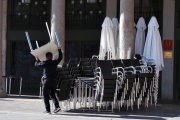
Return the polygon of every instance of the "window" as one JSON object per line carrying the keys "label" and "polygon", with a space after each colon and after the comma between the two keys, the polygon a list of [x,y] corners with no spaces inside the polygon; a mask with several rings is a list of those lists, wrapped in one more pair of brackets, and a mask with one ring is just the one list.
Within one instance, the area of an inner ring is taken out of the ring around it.
{"label": "window", "polygon": [[31,0],[30,4],[28,4],[22,3],[22,0],[13,0],[13,2],[11,4],[12,6],[10,18],[11,20],[11,29],[45,29],[45,22],[47,22],[49,16],[46,2],[48,1],[46,0]]}
{"label": "window", "polygon": [[105,16],[104,8],[105,4],[106,1],[98,0],[66,0],[66,29],[92,29],[101,28],[101,25]]}
{"label": "window", "polygon": [[[134,19],[135,23],[137,23],[140,17],[144,17],[146,24],[148,24],[152,16],[155,16],[156,17],[160,27],[162,27],[162,16],[163,18],[162,14],[163,6],[162,7],[163,0],[134,0]],[[120,9],[120,1],[118,0],[118,5],[117,9],[118,9],[117,11],[118,15],[117,15],[119,19]]]}
{"label": "window", "polygon": [[179,28],[180,28],[180,1],[176,1],[176,27]]}

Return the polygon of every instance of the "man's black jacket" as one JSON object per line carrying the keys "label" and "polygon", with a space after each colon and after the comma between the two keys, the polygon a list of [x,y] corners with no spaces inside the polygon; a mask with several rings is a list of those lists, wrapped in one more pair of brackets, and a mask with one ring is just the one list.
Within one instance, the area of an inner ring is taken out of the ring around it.
{"label": "man's black jacket", "polygon": [[55,79],[56,81],[57,77],[57,73],[56,72],[57,66],[60,62],[62,59],[62,54],[61,49],[57,50],[59,51],[59,58],[56,60],[48,60],[40,62],[39,60],[35,62],[35,66],[37,67],[42,66],[43,70],[43,73],[44,79],[48,80],[49,79]]}

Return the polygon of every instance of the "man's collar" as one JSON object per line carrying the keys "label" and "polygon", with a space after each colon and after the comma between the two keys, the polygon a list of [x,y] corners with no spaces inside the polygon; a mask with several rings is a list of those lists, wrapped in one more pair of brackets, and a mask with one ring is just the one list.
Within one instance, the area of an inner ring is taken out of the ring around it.
{"label": "man's collar", "polygon": [[49,60],[45,60],[48,61],[52,61],[52,59],[47,59]]}

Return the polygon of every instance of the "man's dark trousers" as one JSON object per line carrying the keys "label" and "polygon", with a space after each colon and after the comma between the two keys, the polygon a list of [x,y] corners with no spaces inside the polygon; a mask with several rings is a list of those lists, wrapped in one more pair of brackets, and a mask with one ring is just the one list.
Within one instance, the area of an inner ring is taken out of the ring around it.
{"label": "man's dark trousers", "polygon": [[49,98],[51,98],[55,106],[55,108],[58,108],[59,106],[59,104],[56,96],[55,96],[57,84],[57,81],[54,79],[47,79],[49,80],[44,80],[43,87],[43,95],[44,99],[45,107],[47,111],[50,111],[50,107]]}

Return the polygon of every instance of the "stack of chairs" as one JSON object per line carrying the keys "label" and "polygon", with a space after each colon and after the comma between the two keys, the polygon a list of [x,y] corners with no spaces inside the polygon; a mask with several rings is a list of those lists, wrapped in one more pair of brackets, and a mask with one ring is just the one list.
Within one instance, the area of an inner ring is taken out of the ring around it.
{"label": "stack of chairs", "polygon": [[70,101],[74,98],[72,97],[73,91],[74,81],[73,76],[71,70],[72,66],[75,66],[77,59],[70,59],[69,63],[64,63],[61,68],[57,68],[57,80],[58,78],[57,85],[57,95],[61,104],[60,104],[62,108],[62,104],[64,101],[66,109],[68,108],[69,105],[70,107]]}
{"label": "stack of chairs", "polygon": [[63,107],[62,104],[64,101],[66,109],[67,111],[69,105],[69,109],[71,109],[70,102],[72,100],[71,91],[72,88],[71,88],[74,81],[73,79],[69,79],[67,80],[63,80],[60,85],[59,89],[57,89],[58,93],[56,94],[58,94],[58,98],[61,104],[60,103],[61,109]]}
{"label": "stack of chairs", "polygon": [[140,56],[138,53],[137,55],[136,53],[135,58],[140,60],[141,61],[147,66],[150,66],[148,68],[149,72],[151,70],[154,75],[154,84],[153,85],[154,89],[154,93],[153,93],[155,105],[157,104],[158,90],[158,81],[159,83],[158,78],[159,77],[156,72],[156,68],[155,61],[152,59],[148,59],[143,56]]}
{"label": "stack of chairs", "polygon": [[108,107],[110,102],[112,107],[112,111],[113,111],[115,96],[116,98],[115,92],[116,94],[116,89],[115,89],[117,86],[117,75],[112,75],[112,65],[110,60],[106,61],[102,60],[98,60],[97,62],[97,66],[96,71],[98,71],[96,75],[97,79],[96,89],[95,100],[99,102],[98,111],[99,112],[102,105],[102,102],[105,102],[106,106],[106,110]]}
{"label": "stack of chairs", "polygon": [[[79,62],[77,59],[78,58],[73,58],[69,60],[68,63],[63,63],[62,67],[57,69],[57,76],[58,80],[57,85],[57,93],[59,97],[60,101],[67,100],[68,98],[68,97],[62,97],[62,99],[61,100],[61,95],[64,96],[61,94],[63,94],[62,90],[64,90],[64,87],[67,87],[66,84],[67,79],[69,81],[74,81],[68,84],[71,84],[70,91],[71,94],[70,95],[72,98],[72,94],[77,94],[76,89],[77,88],[73,86],[78,86],[80,85],[76,82],[75,84],[75,80],[79,77],[94,77],[94,75],[95,63],[97,59],[81,58]],[[78,96],[76,95],[75,95],[73,96]],[[63,87],[62,89],[60,88]],[[67,89],[69,89],[68,87]],[[69,94],[67,95],[69,96]],[[74,92],[75,90],[75,93]]]}
{"label": "stack of chairs", "polygon": [[[145,107],[149,106],[148,105],[149,97],[150,95],[152,100],[152,96],[154,89],[154,83],[155,75],[152,70],[151,66],[141,65],[139,60],[129,59],[123,59],[121,60],[112,60],[112,62],[114,69],[112,69],[116,72],[120,71],[122,73],[121,82],[119,82],[120,87],[118,87],[117,100],[117,104],[119,111],[121,106],[122,107],[123,104],[127,106],[127,111],[130,105],[131,107],[132,110],[133,108],[134,102],[137,102],[138,109],[143,99],[145,99]],[[137,62],[139,62],[138,64],[134,64]],[[150,70],[148,69],[149,67],[150,69]],[[156,98],[156,96],[153,97]],[[152,101],[151,102],[152,104]],[[156,105],[156,102],[155,103]]]}
{"label": "stack of chairs", "polygon": [[90,109],[90,104],[91,104],[93,100],[92,100],[94,96],[93,90],[93,86],[91,85],[94,85],[93,79],[94,77],[94,69],[96,68],[95,64],[97,59],[81,58],[79,62],[79,66],[81,70],[81,76],[79,76],[76,78],[75,78],[78,82],[77,81],[78,89],[78,96],[75,97],[78,97],[78,101],[82,107],[83,104],[86,108],[87,106],[87,101],[89,101],[89,107]]}
{"label": "stack of chairs", "polygon": [[[96,58],[82,58],[78,61],[75,59],[70,59],[68,63],[64,63],[62,67],[57,69],[58,81],[57,85],[60,90],[59,92],[59,99],[64,100],[66,99],[73,100],[74,108],[76,110],[76,104],[79,103],[81,107],[87,107],[87,103],[89,103],[89,110],[92,106],[94,110],[98,105],[98,113],[102,107],[108,109],[109,105],[111,105],[113,111],[115,108],[119,110],[123,107],[127,107],[127,111],[130,107],[133,110],[134,105],[137,104],[138,110],[143,101],[146,107],[154,101],[155,105],[157,102],[158,78],[156,72],[155,65],[150,64],[141,57],[135,55],[135,59],[130,59],[108,60],[99,60]],[[67,91],[65,92],[63,93],[61,90],[64,90],[65,85]],[[66,95],[62,95],[66,93]]]}

